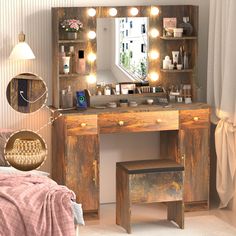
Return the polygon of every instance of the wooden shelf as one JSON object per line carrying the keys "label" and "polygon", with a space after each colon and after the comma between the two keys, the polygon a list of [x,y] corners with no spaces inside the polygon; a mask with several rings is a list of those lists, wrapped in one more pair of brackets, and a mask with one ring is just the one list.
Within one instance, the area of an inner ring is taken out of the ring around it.
{"label": "wooden shelf", "polygon": [[76,77],[85,76],[89,74],[78,73],[74,73],[72,74],[59,74],[59,78],[60,78],[71,77],[69,78],[73,77]]}
{"label": "wooden shelf", "polygon": [[65,40],[67,39],[63,40],[58,40],[58,43],[61,44],[68,44],[75,43],[73,44],[79,43],[83,43],[86,41],[82,39],[70,40]]}
{"label": "wooden shelf", "polygon": [[161,36],[160,39],[165,40],[171,41],[178,40],[195,40],[198,38],[196,36],[192,36],[178,37],[171,37]]}
{"label": "wooden shelf", "polygon": [[159,71],[166,73],[189,73],[193,72],[193,69],[189,69],[175,70],[177,69],[170,70],[166,69],[162,69]]}

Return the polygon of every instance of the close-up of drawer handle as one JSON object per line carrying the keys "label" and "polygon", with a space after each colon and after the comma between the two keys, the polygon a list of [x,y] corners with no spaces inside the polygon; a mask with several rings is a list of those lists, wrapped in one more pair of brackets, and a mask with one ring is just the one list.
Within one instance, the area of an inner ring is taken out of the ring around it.
{"label": "close-up of drawer handle", "polygon": [[120,126],[124,126],[124,121],[119,121],[118,124]]}
{"label": "close-up of drawer handle", "polygon": [[193,119],[194,121],[198,121],[199,119],[199,117],[194,117]]}
{"label": "close-up of drawer handle", "polygon": [[97,168],[98,168],[97,164],[97,160],[94,160],[93,163],[93,173],[94,171],[93,175],[94,174],[93,178],[93,182],[94,182],[96,186],[97,184]]}
{"label": "close-up of drawer handle", "polygon": [[88,125],[85,123],[81,123],[80,126],[82,127],[86,127]]}
{"label": "close-up of drawer handle", "polygon": [[157,119],[156,122],[157,124],[162,122],[162,120],[161,119]]}

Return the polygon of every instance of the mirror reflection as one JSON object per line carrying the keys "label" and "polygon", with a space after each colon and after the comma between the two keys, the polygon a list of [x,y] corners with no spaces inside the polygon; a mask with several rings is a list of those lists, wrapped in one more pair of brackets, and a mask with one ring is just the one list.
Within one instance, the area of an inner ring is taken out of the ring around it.
{"label": "mirror reflection", "polygon": [[103,83],[107,84],[129,82],[133,83],[136,82],[143,82],[147,80],[148,66],[147,56],[148,50],[148,37],[147,33],[148,25],[148,17],[126,17],[124,18],[97,18],[97,83],[99,84]]}

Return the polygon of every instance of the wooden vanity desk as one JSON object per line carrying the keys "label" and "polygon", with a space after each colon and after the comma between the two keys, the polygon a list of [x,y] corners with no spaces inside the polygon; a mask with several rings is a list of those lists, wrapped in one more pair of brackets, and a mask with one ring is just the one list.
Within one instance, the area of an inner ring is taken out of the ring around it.
{"label": "wooden vanity desk", "polygon": [[170,107],[166,108],[156,105],[140,105],[136,108],[94,109],[91,108],[84,111],[73,111],[65,113],[54,121],[52,141],[53,145],[52,176],[59,184],[64,184],[75,192],[77,197],[77,201],[82,203],[84,212],[91,216],[99,217],[99,161],[100,157],[99,144],[99,134],[118,133],[143,132],[153,132],[160,131],[160,149],[161,157],[170,157],[178,161],[181,157],[185,156],[185,168],[184,199],[187,210],[209,209],[209,140],[210,118],[210,109],[208,105],[201,103],[194,103],[192,104],[174,104]]}

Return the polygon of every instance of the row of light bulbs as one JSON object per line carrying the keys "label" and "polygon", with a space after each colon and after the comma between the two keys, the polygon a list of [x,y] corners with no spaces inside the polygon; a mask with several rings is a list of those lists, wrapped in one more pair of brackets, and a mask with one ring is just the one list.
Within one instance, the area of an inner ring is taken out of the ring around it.
{"label": "row of light bulbs", "polygon": [[[108,14],[113,17],[117,15],[118,12],[116,8],[113,7],[108,9]],[[137,16],[139,12],[138,8],[134,7],[131,7],[129,11],[131,16]],[[159,8],[157,7],[151,7],[150,14],[153,16],[155,16],[159,14]],[[96,14],[96,9],[94,8],[89,8],[87,12],[87,13],[90,17],[94,17]]]}
{"label": "row of light bulbs", "polygon": [[[153,50],[149,53],[149,57],[153,60],[155,60],[159,58],[159,52],[155,50]],[[159,36],[160,35],[158,30],[155,28],[154,28],[150,30],[150,36],[153,38],[155,38]],[[96,83],[96,75],[92,74],[90,74],[87,80],[89,84],[93,84]],[[160,78],[159,77],[158,73],[154,72],[150,72],[149,76],[152,81],[156,81]],[[133,16],[137,16],[139,12],[138,8],[134,7],[131,7],[129,11],[132,17]],[[108,10],[108,14],[112,17],[116,16],[118,12],[116,8],[109,8]],[[96,9],[94,8],[89,8],[87,12],[88,16],[92,17],[96,16]],[[151,7],[150,14],[153,16],[155,16],[159,14],[159,9],[156,7]],[[92,63],[96,60],[96,53],[95,55],[92,51],[88,56],[88,61]],[[92,31],[89,31],[87,37],[92,40],[96,38],[96,32]]]}

